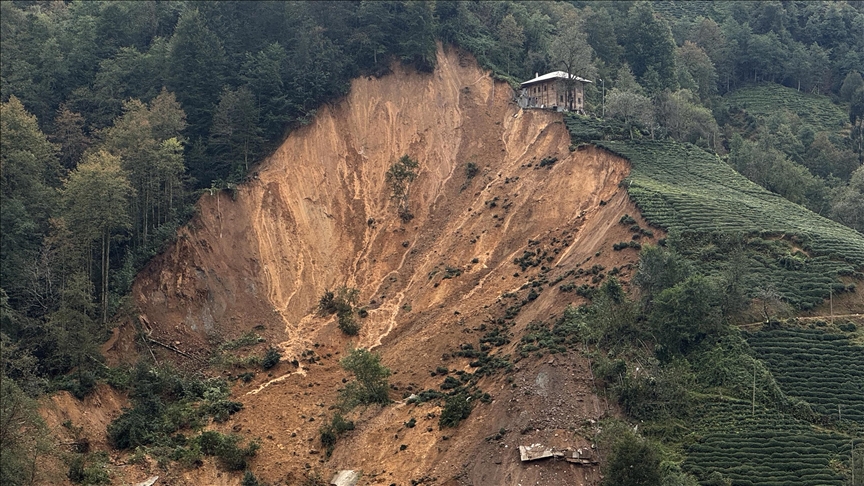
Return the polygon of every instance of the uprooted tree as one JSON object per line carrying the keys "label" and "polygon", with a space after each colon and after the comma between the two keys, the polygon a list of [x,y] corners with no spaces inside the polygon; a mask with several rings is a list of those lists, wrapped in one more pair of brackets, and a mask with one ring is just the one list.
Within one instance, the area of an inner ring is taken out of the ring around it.
{"label": "uprooted tree", "polygon": [[416,179],[417,175],[418,162],[407,155],[403,155],[399,160],[390,167],[386,174],[386,180],[391,189],[391,198],[397,201],[398,207],[398,213],[403,222],[407,222],[414,218],[408,206],[408,201],[410,184]]}
{"label": "uprooted tree", "polygon": [[338,326],[341,331],[348,335],[353,336],[358,334],[360,329],[360,325],[355,318],[355,307],[357,303],[359,295],[359,291],[355,288],[351,288],[343,285],[334,292],[329,290],[325,291],[324,295],[319,299],[318,310],[319,314],[323,316],[337,314]]}

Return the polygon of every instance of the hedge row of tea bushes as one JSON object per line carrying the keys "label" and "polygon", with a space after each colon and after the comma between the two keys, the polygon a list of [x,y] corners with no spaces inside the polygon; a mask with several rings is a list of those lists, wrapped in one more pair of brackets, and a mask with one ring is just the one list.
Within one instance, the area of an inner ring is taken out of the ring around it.
{"label": "hedge row of tea bushes", "polygon": [[603,141],[596,144],[628,159],[634,166],[626,182],[629,194],[649,222],[667,230],[680,240],[679,250],[709,272],[719,271],[727,265],[728,253],[719,247],[733,234],[743,240],[749,290],[773,288],[788,302],[799,309],[809,309],[821,303],[832,292],[854,291],[854,286],[843,285],[837,277],[848,274],[864,279],[864,236],[849,228],[815,214],[747,180],[718,158],[691,145],[665,141]]}
{"label": "hedge row of tea bushes", "polygon": [[767,118],[779,112],[787,111],[798,116],[802,122],[808,124],[818,131],[837,131],[847,127],[848,117],[841,107],[831,101],[829,97],[799,91],[776,84],[764,84],[756,86],[748,86],[732,92],[723,97],[723,104],[728,109],[738,109],[745,110],[748,114],[761,118]]}
{"label": "hedge row of tea bushes", "polygon": [[702,431],[695,443],[686,448],[687,457],[683,468],[703,480],[716,471],[735,486],[774,485],[845,485],[847,480],[832,466],[849,463],[852,444],[849,438],[838,434],[824,431],[777,411],[756,406],[754,414],[749,401],[715,397],[702,399],[695,408],[693,416]]}
{"label": "hedge row of tea bushes", "polygon": [[817,330],[801,329],[765,329],[758,332],[746,334],[746,339],[757,355],[769,368],[782,388],[787,394],[807,401],[816,412],[833,419],[849,420],[864,424],[864,347],[852,344],[846,336]]}

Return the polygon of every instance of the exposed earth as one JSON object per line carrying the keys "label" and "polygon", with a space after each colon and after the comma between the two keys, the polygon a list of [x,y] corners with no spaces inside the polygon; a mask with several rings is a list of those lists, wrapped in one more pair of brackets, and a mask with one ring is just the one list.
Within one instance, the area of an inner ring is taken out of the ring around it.
{"label": "exposed earth", "polygon": [[[236,380],[232,395],[246,407],[216,429],[261,439],[262,446],[250,467],[262,481],[296,484],[311,472],[327,479],[342,468],[363,471],[360,484],[591,485],[601,482],[599,468],[549,459],[522,464],[517,446],[539,443],[557,447],[590,447],[598,419],[613,411],[595,391],[589,362],[579,354],[533,356],[517,361],[512,372],[483,378],[478,385],[493,398],[490,403],[477,403],[471,416],[455,428],[438,429],[438,405],[405,403],[404,396],[427,389],[438,389],[444,377],[431,374],[439,367],[472,372],[469,359],[452,356],[462,343],[478,343],[481,326],[501,316],[509,304],[502,297],[539,278],[555,279],[577,269],[617,267],[626,288],[638,255],[635,249],[612,251],[613,244],[631,239],[631,232],[618,222],[625,213],[647,228],[621,184],[630,169],[627,161],[595,147],[572,147],[560,113],[517,108],[510,86],[494,79],[458,50],[440,49],[435,73],[418,73],[395,66],[392,75],[355,80],[346,98],[320,109],[311,124],[300,128],[237,189],[202,196],[197,217],[179,232],[177,240],[139,275],[132,292],[142,316],[125,324],[104,350],[111,362],[134,360],[139,352],[203,369],[215,345],[254,330],[267,341],[243,352],[260,353],[268,343],[280,347],[284,360],[268,373],[259,371],[249,384]],[[349,415],[358,427],[340,439],[331,458],[325,460],[318,434],[348,374],[337,362],[352,346],[373,348],[391,370],[391,406],[358,408]],[[115,475],[127,484],[160,474],[159,484],[239,484],[241,475],[221,472],[210,462],[198,469],[165,471],[152,464],[118,467]],[[324,291],[344,286],[357,288],[368,314],[356,339],[339,332],[335,318],[318,316],[316,306]],[[543,285],[543,291],[520,311],[510,331],[512,342],[493,352],[511,356],[526,326],[533,321],[553,321],[570,303],[581,303],[580,296]],[[419,162],[419,176],[410,186],[408,206],[415,218],[403,223],[384,176],[391,165],[406,154]],[[109,390],[99,390],[100,416],[88,422],[54,409],[53,429],[67,417],[86,428],[93,446],[105,447],[104,428],[125,402]],[[523,269],[513,261],[534,248],[548,251],[541,265]],[[168,347],[137,348],[136,328]],[[61,404],[71,396],[51,401],[57,408],[90,410],[91,404]],[[592,273],[567,279],[567,283],[592,284]],[[237,373],[229,367],[207,369],[208,373]],[[473,178],[465,173],[468,162],[480,169]],[[648,242],[664,236],[656,229]],[[404,426],[413,417],[417,427]]]}

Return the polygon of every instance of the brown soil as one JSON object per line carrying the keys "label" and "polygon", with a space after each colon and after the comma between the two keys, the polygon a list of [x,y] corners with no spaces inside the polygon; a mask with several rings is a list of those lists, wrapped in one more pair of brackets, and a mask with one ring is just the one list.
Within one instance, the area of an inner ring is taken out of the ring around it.
{"label": "brown soil", "polygon": [[[577,353],[523,359],[511,374],[484,378],[479,385],[494,401],[476,405],[470,418],[455,429],[438,430],[439,406],[404,404],[405,393],[438,387],[444,378],[429,374],[438,366],[471,371],[466,358],[447,358],[462,342],[478,342],[481,324],[502,314],[507,304],[499,297],[544,274],[550,281],[573,269],[602,265],[606,272],[617,265],[625,285],[633,271],[637,250],[612,251],[613,243],[630,240],[632,233],[617,221],[627,212],[647,227],[619,184],[630,170],[627,162],[597,148],[569,151],[570,140],[560,114],[540,110],[522,111],[512,101],[513,91],[456,50],[439,50],[436,72],[422,75],[396,66],[391,76],[356,79],[346,99],[320,110],[312,123],[295,131],[233,196],[226,192],[203,196],[194,222],[181,230],[176,243],[150,263],[132,290],[142,314],[138,327],[152,337],[204,362],[213,345],[254,329],[283,350],[283,361],[266,376],[262,372],[248,385],[238,381],[233,392],[246,406],[219,430],[262,438],[262,447],[251,468],[263,481],[295,483],[307,471],[319,471],[326,480],[337,469],[362,469],[362,484],[406,484],[423,479],[423,484],[598,484],[600,470],[556,461],[519,462],[518,446],[540,442],[561,446],[589,446],[594,422],[607,412],[606,402],[596,396],[587,360]],[[358,428],[341,438],[331,459],[324,460],[317,429],[329,418],[346,374],[337,363],[351,346],[373,347],[392,371],[394,404],[352,412]],[[315,315],[316,302],[325,291],[344,285],[357,288],[369,312],[358,338],[346,338],[332,319]],[[420,162],[419,176],[410,189],[411,222],[401,222],[384,177],[388,167],[406,153]],[[512,331],[516,343],[529,321],[554,319],[569,303],[581,303],[575,294],[549,287],[519,313]],[[105,352],[118,360],[130,354],[136,326],[129,322]],[[513,260],[538,244],[554,256],[542,266],[522,270]],[[176,473],[176,484],[216,484],[215,468]],[[160,360],[181,356],[155,346],[152,353]],[[237,485],[241,476],[222,474],[217,481]],[[468,161],[481,168],[472,180],[465,176]],[[300,354],[311,349],[321,360],[312,364]],[[444,280],[445,267],[462,270],[461,275]],[[559,159],[552,166],[538,167],[547,156]],[[590,275],[566,282],[592,283]],[[489,439],[502,429],[507,429],[500,439]],[[501,351],[513,355],[513,343]],[[414,417],[417,427],[403,426]]]}

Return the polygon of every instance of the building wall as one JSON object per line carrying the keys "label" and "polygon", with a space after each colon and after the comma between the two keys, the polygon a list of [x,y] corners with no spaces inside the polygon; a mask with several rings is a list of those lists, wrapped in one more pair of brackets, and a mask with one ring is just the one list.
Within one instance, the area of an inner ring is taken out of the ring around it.
{"label": "building wall", "polygon": [[[564,80],[554,79],[541,83],[535,84],[524,89],[520,96],[519,105],[524,108],[533,107],[537,107],[550,109],[554,108],[560,111],[564,111],[568,108],[567,99],[566,84]],[[577,82],[574,87],[574,101],[573,105],[574,111],[582,111],[584,106],[584,96],[583,83]]]}

